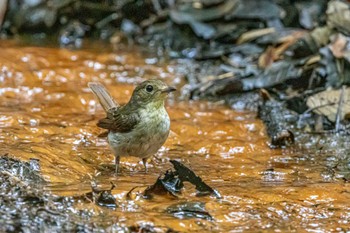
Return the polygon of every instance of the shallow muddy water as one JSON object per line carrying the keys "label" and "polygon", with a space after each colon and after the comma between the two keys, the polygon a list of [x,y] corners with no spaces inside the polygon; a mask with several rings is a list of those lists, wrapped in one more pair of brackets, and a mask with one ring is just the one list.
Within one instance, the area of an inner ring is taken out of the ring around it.
{"label": "shallow muddy water", "polygon": [[[88,209],[96,226],[111,231],[113,223],[121,226],[142,225],[154,225],[158,231],[170,228],[176,231],[191,232],[289,231],[309,231],[313,232],[344,231],[350,226],[350,185],[339,179],[327,179],[322,175],[326,169],[325,162],[329,155],[314,155],[296,148],[281,150],[270,150],[264,127],[253,112],[236,112],[219,103],[179,101],[179,93],[169,97],[167,107],[171,120],[171,133],[166,143],[150,162],[148,173],[144,173],[142,163],[136,158],[121,158],[122,174],[117,176],[113,172],[113,156],[104,138],[97,138],[103,131],[96,126],[97,120],[104,117],[104,113],[87,87],[88,81],[99,81],[105,84],[116,99],[121,103],[127,103],[136,82],[156,77],[180,89],[185,82],[177,72],[176,63],[157,62],[156,58],[146,56],[136,50],[114,52],[104,45],[95,44],[84,50],[72,51],[56,48],[44,48],[19,45],[10,41],[0,41],[0,129],[1,153],[26,161],[32,158],[39,159],[42,174],[47,183],[44,190],[60,196],[72,196],[91,191],[91,183],[108,190],[111,181],[116,186],[112,191],[118,206],[114,209],[98,206],[93,203],[75,203],[70,217],[74,219],[74,210]],[[178,160],[190,168],[208,184],[220,192],[222,198],[195,196],[195,190],[187,183],[180,198],[157,196],[151,200],[144,199],[137,193],[156,181],[157,177],[171,167],[170,159]],[[183,202],[201,202],[210,217],[186,217],[169,213],[169,207]],[[126,198],[126,194],[137,185],[131,199]]]}

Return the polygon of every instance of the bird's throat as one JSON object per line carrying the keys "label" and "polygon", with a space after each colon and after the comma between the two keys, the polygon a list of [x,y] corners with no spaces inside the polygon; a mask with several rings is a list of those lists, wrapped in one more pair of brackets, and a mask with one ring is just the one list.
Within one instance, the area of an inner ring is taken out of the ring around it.
{"label": "bird's throat", "polygon": [[147,108],[152,109],[154,111],[156,111],[160,109],[164,108],[164,99],[160,99],[158,100],[149,102],[147,105]]}

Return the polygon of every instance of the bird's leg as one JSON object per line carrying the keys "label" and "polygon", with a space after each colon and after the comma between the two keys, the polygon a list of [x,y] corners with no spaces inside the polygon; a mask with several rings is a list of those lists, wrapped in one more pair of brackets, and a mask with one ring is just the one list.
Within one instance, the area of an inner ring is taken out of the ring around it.
{"label": "bird's leg", "polygon": [[118,174],[119,172],[119,166],[120,160],[120,156],[115,156],[115,173]]}
{"label": "bird's leg", "polygon": [[147,168],[147,158],[143,158],[142,161],[145,169],[145,173],[147,173],[148,169]]}

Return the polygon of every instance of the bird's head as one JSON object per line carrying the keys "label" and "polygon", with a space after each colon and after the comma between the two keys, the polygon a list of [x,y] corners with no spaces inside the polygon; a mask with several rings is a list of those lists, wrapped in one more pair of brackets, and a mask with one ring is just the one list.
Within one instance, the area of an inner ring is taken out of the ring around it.
{"label": "bird's head", "polygon": [[160,80],[148,80],[139,84],[135,89],[133,93],[130,101],[142,105],[154,104],[156,106],[162,106],[162,105],[168,94],[168,93],[172,92],[176,90],[174,87],[171,87],[166,84]]}

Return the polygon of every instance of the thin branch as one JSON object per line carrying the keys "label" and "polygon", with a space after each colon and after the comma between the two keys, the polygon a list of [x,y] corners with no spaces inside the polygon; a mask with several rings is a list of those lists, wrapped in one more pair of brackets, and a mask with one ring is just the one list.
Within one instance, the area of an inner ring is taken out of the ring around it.
{"label": "thin branch", "polygon": [[341,125],[341,123],[340,123],[342,119],[341,120],[343,106],[344,104],[344,97],[345,89],[345,85],[343,85],[341,90],[339,99],[337,112],[336,115],[336,120],[335,129],[337,133],[340,129]]}

